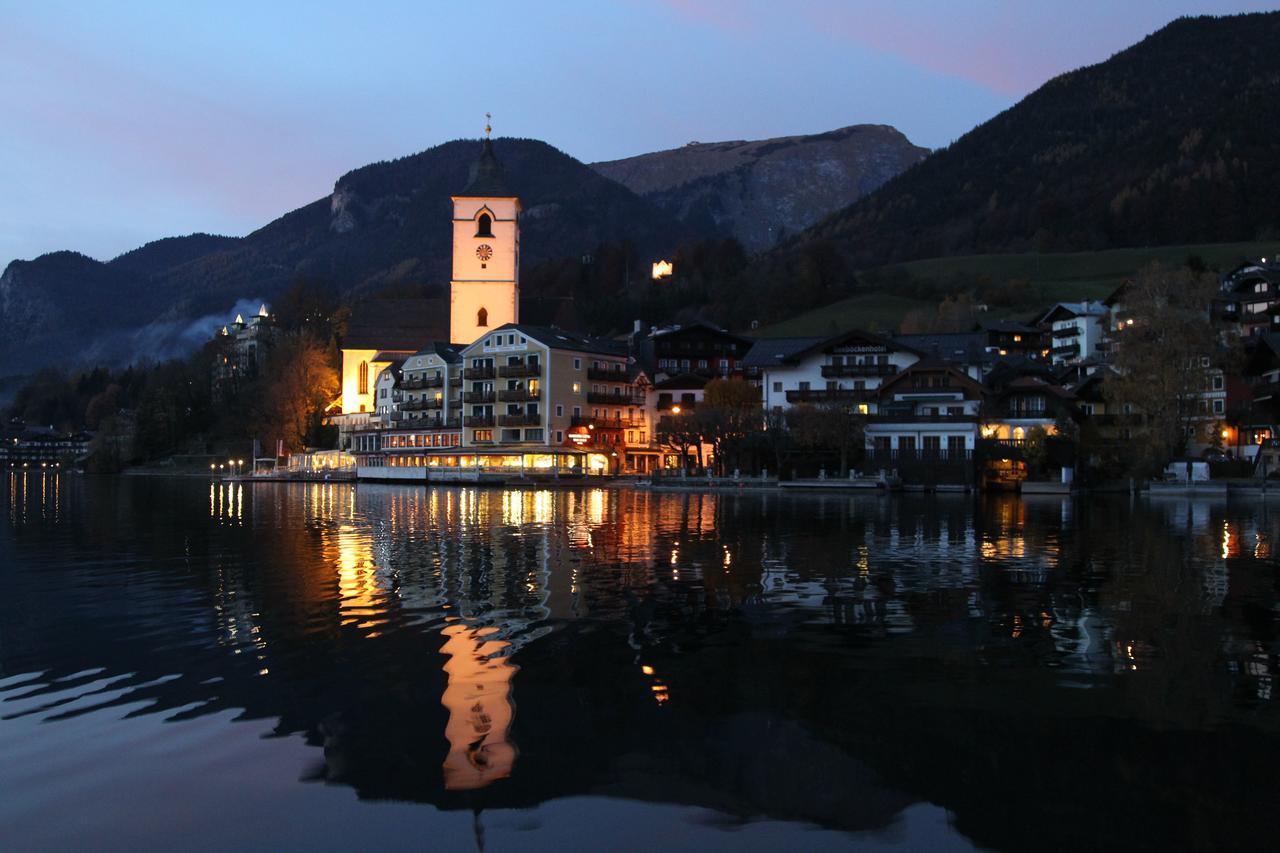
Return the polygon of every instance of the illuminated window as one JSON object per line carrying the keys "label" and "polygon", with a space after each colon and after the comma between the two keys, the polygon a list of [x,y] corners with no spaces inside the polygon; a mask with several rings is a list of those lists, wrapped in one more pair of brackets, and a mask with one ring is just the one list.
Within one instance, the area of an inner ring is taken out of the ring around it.
{"label": "illuminated window", "polygon": [[576,394],[581,393],[581,383],[576,382],[572,384],[572,392]]}
{"label": "illuminated window", "polygon": [[491,229],[492,221],[492,217],[487,213],[481,213],[477,220],[477,228],[476,237],[494,237]]}
{"label": "illuminated window", "polygon": [[477,313],[477,326],[486,328],[488,315],[486,308],[481,307]]}

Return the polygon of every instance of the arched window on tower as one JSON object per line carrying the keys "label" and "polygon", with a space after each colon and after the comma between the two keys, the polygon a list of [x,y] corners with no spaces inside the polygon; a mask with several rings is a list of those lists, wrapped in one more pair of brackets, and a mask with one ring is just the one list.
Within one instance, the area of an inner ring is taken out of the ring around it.
{"label": "arched window on tower", "polygon": [[369,366],[368,362],[362,361],[359,366],[358,371],[358,394],[367,394],[369,390]]}
{"label": "arched window on tower", "polygon": [[491,238],[494,236],[492,232],[492,217],[487,213],[481,213],[477,220],[477,228],[476,237],[487,237]]}
{"label": "arched window on tower", "polygon": [[487,327],[488,311],[482,307],[477,311],[477,326],[482,327]]}

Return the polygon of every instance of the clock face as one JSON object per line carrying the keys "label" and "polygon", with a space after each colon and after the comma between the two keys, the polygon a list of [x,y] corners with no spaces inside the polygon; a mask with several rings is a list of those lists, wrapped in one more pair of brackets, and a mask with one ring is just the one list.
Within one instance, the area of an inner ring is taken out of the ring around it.
{"label": "clock face", "polygon": [[476,250],[476,255],[479,260],[483,261],[487,261],[493,257],[493,251],[491,246],[487,244],[480,244]]}

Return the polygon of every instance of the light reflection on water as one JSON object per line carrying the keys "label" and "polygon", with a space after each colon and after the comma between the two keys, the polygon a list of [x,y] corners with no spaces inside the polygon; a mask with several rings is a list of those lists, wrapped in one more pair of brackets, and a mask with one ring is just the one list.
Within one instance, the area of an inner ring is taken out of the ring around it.
{"label": "light reflection on water", "polygon": [[[0,748],[19,744],[32,761],[76,747],[59,732],[109,739],[119,720],[171,722],[130,735],[162,748],[180,727],[238,718],[270,721],[273,733],[302,735],[312,768],[291,773],[353,789],[364,799],[417,801],[444,810],[550,809],[549,803],[602,796],[638,803],[710,809],[732,821],[768,819],[852,833],[883,832],[938,804],[953,816],[934,841],[1013,848],[1047,798],[1086,817],[1045,847],[1097,844],[1089,829],[1130,813],[1106,779],[1123,779],[1126,802],[1179,805],[1123,839],[1132,846],[1218,837],[1222,826],[1195,826],[1201,811],[1230,812],[1242,836],[1250,827],[1251,804],[1275,792],[1241,784],[1241,766],[1276,755],[1277,577],[1269,548],[1280,522],[1266,504],[1158,501],[639,492],[635,491],[394,487],[329,483],[255,485],[154,479],[106,481],[10,471],[7,522],[0,532]],[[8,777],[27,788],[0,815],[16,818],[67,805],[85,768],[63,759],[63,775]],[[194,773],[219,755],[216,738],[185,758]],[[128,775],[133,752],[93,749]],[[1017,783],[1028,754],[1050,769]],[[1163,774],[1167,762],[1194,769],[1195,783]],[[321,808],[290,793],[288,809]],[[702,835],[673,827],[676,845]]]}

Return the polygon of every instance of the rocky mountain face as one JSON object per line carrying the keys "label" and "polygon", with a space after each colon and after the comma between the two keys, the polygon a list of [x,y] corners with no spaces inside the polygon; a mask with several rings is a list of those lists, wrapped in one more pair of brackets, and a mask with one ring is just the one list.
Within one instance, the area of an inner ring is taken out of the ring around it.
{"label": "rocky mountain face", "polygon": [[855,125],[826,133],[764,140],[688,144],[681,148],[591,165],[597,172],[624,185],[676,219],[705,232],[736,237],[750,252],[770,248],[785,237],[810,227],[831,212],[848,206],[927,156],[928,150],[914,145],[896,129],[881,125]]}

